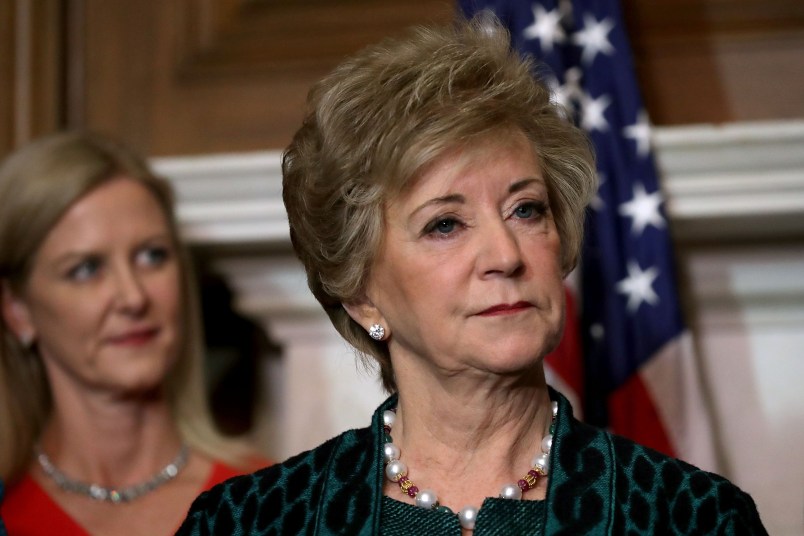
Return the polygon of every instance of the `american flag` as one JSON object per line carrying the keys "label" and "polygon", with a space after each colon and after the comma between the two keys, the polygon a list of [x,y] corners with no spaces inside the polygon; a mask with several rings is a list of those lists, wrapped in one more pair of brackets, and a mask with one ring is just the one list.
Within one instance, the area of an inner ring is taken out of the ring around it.
{"label": "american flag", "polygon": [[[589,211],[578,286],[582,311],[577,332],[570,328],[558,352],[547,359],[548,373],[566,395],[582,406],[584,419],[671,455],[678,456],[707,469],[716,469],[710,421],[689,333],[682,319],[675,277],[672,245],[651,144],[651,128],[636,82],[629,47],[618,0],[458,0],[464,15],[470,17],[482,10],[491,10],[510,30],[514,48],[540,61],[535,73],[553,88],[554,100],[565,108],[594,141],[600,187]],[[582,351],[573,348],[572,336],[580,336]]]}

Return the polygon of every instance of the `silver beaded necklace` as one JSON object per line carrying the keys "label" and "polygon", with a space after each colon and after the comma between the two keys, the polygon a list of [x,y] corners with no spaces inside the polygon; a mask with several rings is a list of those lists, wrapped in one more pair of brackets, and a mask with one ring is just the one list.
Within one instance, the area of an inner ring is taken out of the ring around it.
{"label": "silver beaded necklace", "polygon": [[107,487],[96,484],[86,483],[72,479],[60,471],[38,445],[35,448],[35,454],[38,462],[45,474],[52,479],[60,489],[70,492],[84,495],[94,500],[109,502],[115,504],[126,503],[134,500],[156,489],[176,477],[186,464],[189,457],[189,448],[184,444],[175,458],[155,475],[146,482],[120,489]]}

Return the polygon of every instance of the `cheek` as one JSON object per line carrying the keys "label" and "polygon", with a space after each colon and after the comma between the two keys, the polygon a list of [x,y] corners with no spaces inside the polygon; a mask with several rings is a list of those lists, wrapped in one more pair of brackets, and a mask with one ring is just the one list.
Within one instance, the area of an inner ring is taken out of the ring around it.
{"label": "cheek", "polygon": [[36,332],[39,350],[43,358],[47,356],[59,360],[74,361],[76,357],[89,355],[98,340],[98,336],[102,331],[103,313],[92,305],[97,305],[96,301],[86,296],[75,296],[69,307],[63,302],[56,303],[52,300],[46,305],[38,308],[33,318]]}
{"label": "cheek", "polygon": [[165,273],[165,277],[161,277],[152,283],[151,290],[151,294],[158,307],[168,319],[178,321],[181,315],[182,302],[181,297],[181,284],[177,276],[171,276]]}
{"label": "cheek", "polygon": [[545,236],[538,236],[530,245],[527,250],[531,252],[531,261],[541,272],[550,274],[557,273],[561,279],[561,243],[557,233],[554,231]]}
{"label": "cheek", "polygon": [[433,280],[433,274],[422,273],[416,265],[409,258],[397,257],[392,259],[386,258],[386,262],[375,271],[368,289],[368,296],[391,327],[395,329],[403,329],[402,326],[408,324],[410,319],[418,317],[417,312],[421,306],[426,306],[431,293],[421,287]]}
{"label": "cheek", "polygon": [[397,306],[407,304],[411,307],[430,307],[434,301],[439,301],[439,297],[454,294],[454,288],[460,279],[457,267],[460,263],[455,258],[441,259],[434,256],[423,255],[419,253],[410,255],[396,261],[395,269],[386,273],[382,283],[387,302]]}
{"label": "cheek", "polygon": [[31,317],[38,332],[43,335],[49,333],[65,335],[83,333],[97,326],[103,314],[103,309],[101,297],[96,295],[89,295],[85,293],[66,293],[55,291],[46,300],[39,300],[33,308]]}

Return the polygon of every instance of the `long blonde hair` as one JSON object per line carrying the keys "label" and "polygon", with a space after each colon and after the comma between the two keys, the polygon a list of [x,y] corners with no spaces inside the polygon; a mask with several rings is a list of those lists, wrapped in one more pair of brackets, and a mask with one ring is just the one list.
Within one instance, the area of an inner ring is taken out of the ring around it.
{"label": "long blonde hair", "polygon": [[[182,334],[179,359],[166,378],[168,401],[183,439],[190,445],[214,458],[237,464],[244,460],[247,451],[241,446],[224,438],[215,429],[208,409],[203,380],[203,344],[199,305],[194,275],[187,250],[182,246],[174,213],[174,197],[169,183],[151,172],[144,160],[122,144],[101,135],[85,132],[66,132],[45,137],[22,148],[10,156],[0,168],[0,292],[20,291],[27,282],[38,250],[48,234],[68,208],[91,190],[119,175],[136,180],[151,192],[165,214],[170,232],[179,252],[182,305]],[[11,481],[21,475],[29,463],[33,447],[52,408],[49,385],[41,360],[36,351],[22,344],[0,316],[0,478]]]}

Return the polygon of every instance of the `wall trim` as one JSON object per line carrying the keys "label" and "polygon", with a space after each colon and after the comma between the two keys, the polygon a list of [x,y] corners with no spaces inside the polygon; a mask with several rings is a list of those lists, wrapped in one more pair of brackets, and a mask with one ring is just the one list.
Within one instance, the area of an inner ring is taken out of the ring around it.
{"label": "wall trim", "polygon": [[[740,240],[748,238],[804,237],[804,120],[776,122],[758,122],[654,128],[654,143],[667,201],[667,209],[677,240]],[[247,244],[272,246],[289,244],[287,220],[281,198],[281,151],[155,158],[152,162],[158,172],[170,179],[177,191],[179,220],[190,244],[206,246]]]}

